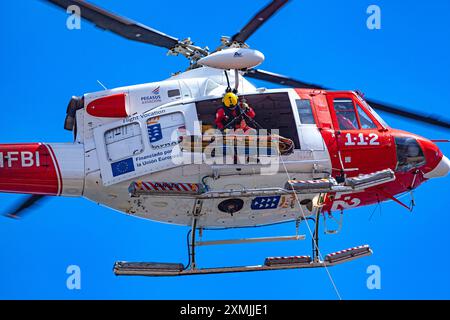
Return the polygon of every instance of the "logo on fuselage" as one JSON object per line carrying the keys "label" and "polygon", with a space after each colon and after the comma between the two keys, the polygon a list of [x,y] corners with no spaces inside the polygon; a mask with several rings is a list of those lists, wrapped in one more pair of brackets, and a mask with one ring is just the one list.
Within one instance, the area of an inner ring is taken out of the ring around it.
{"label": "logo on fuselage", "polygon": [[159,85],[158,87],[157,87],[150,92],[152,93],[151,95],[143,96],[141,98],[141,103],[144,104],[150,103],[161,102],[160,87]]}

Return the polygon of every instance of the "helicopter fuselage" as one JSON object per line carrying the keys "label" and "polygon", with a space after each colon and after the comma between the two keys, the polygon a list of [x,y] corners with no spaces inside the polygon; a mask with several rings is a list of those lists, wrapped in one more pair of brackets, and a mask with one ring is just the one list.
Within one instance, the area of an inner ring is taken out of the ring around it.
{"label": "helicopter fuselage", "polygon": [[[388,200],[395,200],[394,196],[414,189],[429,178],[446,175],[449,168],[448,160],[430,140],[408,133],[389,128],[384,122],[357,93],[350,91],[329,91],[309,89],[258,89],[240,76],[238,93],[256,112],[255,123],[260,127],[254,129],[278,130],[279,135],[292,141],[295,150],[288,155],[258,154],[250,162],[251,155],[245,152],[238,162],[236,156],[227,162],[220,157],[204,158],[202,144],[199,152],[180,148],[180,139],[184,136],[204,136],[213,127],[216,110],[221,107],[221,98],[227,84],[223,71],[199,67],[164,81],[85,94],[80,108],[75,112],[74,143],[44,144],[13,144],[0,146],[0,192],[8,192],[71,196],[83,196],[95,202],[128,214],[163,222],[190,226],[194,214],[199,227],[234,227],[264,225],[303,218],[312,214],[312,206],[323,206],[324,211],[340,211]],[[395,179],[384,183],[369,184],[363,189],[321,192],[314,188],[295,194],[286,189],[286,181],[319,181],[330,178],[342,181],[347,178],[376,173],[388,169],[395,171]],[[238,148],[228,146],[228,151],[235,152]]]}

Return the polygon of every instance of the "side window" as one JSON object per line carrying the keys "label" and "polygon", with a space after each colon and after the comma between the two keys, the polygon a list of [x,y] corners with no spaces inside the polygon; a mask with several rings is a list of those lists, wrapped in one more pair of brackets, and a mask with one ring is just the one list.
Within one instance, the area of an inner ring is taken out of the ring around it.
{"label": "side window", "polygon": [[358,122],[353,103],[352,99],[342,98],[338,98],[333,101],[335,111],[339,126],[339,129],[344,130],[355,130],[359,129]]}
{"label": "side window", "polygon": [[359,104],[356,104],[357,106],[358,115],[360,120],[360,122],[362,129],[373,129],[377,128],[375,124],[361,107]]}
{"label": "side window", "polygon": [[312,112],[311,101],[308,99],[297,99],[296,102],[298,113],[300,118],[301,124],[315,124],[315,122],[314,117]]}
{"label": "side window", "polygon": [[144,148],[142,140],[142,135],[139,123],[132,123],[126,125],[111,129],[105,132],[104,136],[105,140],[107,155],[109,161],[115,161],[123,159],[143,152]]}

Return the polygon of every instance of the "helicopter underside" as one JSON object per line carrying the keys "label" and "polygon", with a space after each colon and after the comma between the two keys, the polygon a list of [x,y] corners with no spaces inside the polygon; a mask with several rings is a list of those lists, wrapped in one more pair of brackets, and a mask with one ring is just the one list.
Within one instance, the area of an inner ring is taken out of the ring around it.
{"label": "helicopter underside", "polygon": [[[290,161],[284,160],[278,171],[270,176],[255,174],[258,165],[228,165],[218,168],[207,165],[187,165],[159,172],[133,180],[129,180],[106,187],[99,182],[101,178],[98,172],[87,176],[84,196],[92,200],[130,215],[166,223],[191,226],[194,220],[197,228],[224,228],[257,226],[304,219],[316,214],[325,203],[326,195],[332,193],[337,200],[335,210],[346,208],[346,199],[368,188],[391,182],[396,179],[394,172],[390,169],[383,170],[346,179],[340,184],[328,174],[326,169],[331,163],[325,158],[321,161]],[[354,198],[349,208],[363,203]],[[294,154],[286,158],[299,156],[299,151]]]}
{"label": "helicopter underside", "polygon": [[[279,172],[270,176],[253,173],[260,169],[250,165],[227,165],[217,170],[207,165],[186,165],[129,180],[109,186],[104,186],[100,183],[101,177],[98,171],[88,175],[86,179],[84,197],[103,205],[128,214],[146,219],[173,224],[191,226],[194,213],[197,217],[197,227],[214,228],[225,228],[264,225],[294,220],[313,214],[310,204],[319,196],[318,192],[305,193],[296,195],[285,191],[286,182],[290,179],[296,179],[301,180],[327,177],[327,173],[313,173],[313,163],[324,172],[328,171],[330,166],[328,156],[322,160],[295,162],[286,161],[284,165],[280,164]],[[230,212],[223,208],[223,204],[237,205],[236,212]],[[140,185],[140,190],[130,190],[133,185]],[[297,152],[293,157],[299,157]],[[300,205],[304,202],[309,205]]]}

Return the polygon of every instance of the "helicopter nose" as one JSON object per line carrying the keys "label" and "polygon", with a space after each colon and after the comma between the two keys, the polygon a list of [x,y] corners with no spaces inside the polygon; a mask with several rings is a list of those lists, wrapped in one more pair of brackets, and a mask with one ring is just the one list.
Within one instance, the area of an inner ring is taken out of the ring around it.
{"label": "helicopter nose", "polygon": [[424,174],[424,178],[428,179],[432,178],[443,177],[447,175],[450,171],[450,161],[441,151],[436,144],[429,140],[421,137],[418,140],[425,154],[426,164],[423,169]]}
{"label": "helicopter nose", "polygon": [[450,171],[450,161],[446,156],[442,156],[441,160],[438,163],[436,167],[427,173],[424,174],[424,177],[428,179],[433,178],[446,176]]}

